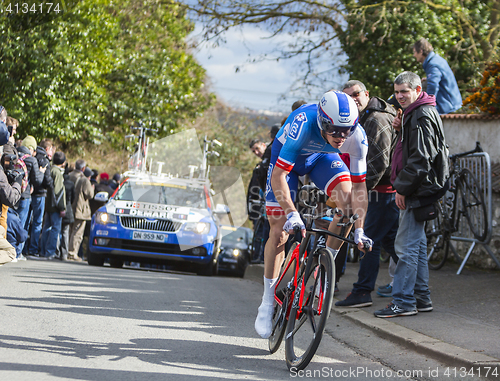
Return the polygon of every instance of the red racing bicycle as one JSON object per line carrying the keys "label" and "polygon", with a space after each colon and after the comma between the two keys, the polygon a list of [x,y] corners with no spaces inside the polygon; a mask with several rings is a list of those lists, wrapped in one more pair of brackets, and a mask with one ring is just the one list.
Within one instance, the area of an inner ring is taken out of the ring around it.
{"label": "red racing bicycle", "polygon": [[[275,308],[272,321],[272,332],[269,338],[269,349],[272,354],[277,351],[285,337],[286,362],[289,369],[302,370],[307,366],[313,357],[319,345],[332,306],[335,281],[335,254],[330,248],[326,247],[326,237],[331,236],[344,242],[355,244],[352,240],[346,238],[359,215],[354,215],[350,217],[344,216],[339,209],[328,210],[321,215],[315,213],[319,203],[326,202],[327,197],[324,192],[312,185],[304,185],[299,192],[299,203],[306,208],[303,214],[307,231],[304,239],[300,242],[294,242],[288,252],[282,265],[279,278],[275,290]],[[317,218],[331,217],[336,214],[340,221],[337,225],[341,227],[340,236],[327,230],[314,228],[313,223]]]}

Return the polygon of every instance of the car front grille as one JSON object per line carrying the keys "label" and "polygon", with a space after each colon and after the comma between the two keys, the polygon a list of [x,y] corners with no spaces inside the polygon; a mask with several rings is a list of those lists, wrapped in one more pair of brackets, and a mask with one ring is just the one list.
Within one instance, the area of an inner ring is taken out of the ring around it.
{"label": "car front grille", "polygon": [[[100,246],[104,246],[115,249],[119,249],[143,252],[152,252],[160,254],[186,255],[199,256],[207,256],[207,251],[205,247],[197,247],[185,250],[181,250],[181,247],[177,244],[170,244],[153,242],[119,239],[110,239],[106,245],[98,245]],[[97,246],[97,241],[93,243]]]}
{"label": "car front grille", "polygon": [[138,217],[120,216],[120,220],[121,224],[124,228],[128,228],[140,230],[158,231],[165,232],[175,232],[179,230],[183,222],[175,222],[170,220],[164,219],[154,219],[150,221],[146,218],[142,217]]}

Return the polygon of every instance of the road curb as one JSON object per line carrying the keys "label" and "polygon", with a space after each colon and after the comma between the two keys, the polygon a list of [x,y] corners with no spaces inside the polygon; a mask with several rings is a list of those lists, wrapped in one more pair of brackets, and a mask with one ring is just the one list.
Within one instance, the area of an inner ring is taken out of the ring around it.
{"label": "road curb", "polygon": [[332,312],[347,318],[357,324],[374,332],[379,336],[386,339],[425,355],[429,355],[436,359],[455,367],[472,367],[483,366],[500,367],[500,360],[480,353],[471,351],[442,341],[401,326],[394,321],[389,321],[388,319],[376,318],[370,313],[357,309],[353,309],[338,307],[334,307]]}
{"label": "road curb", "polygon": [[[342,307],[333,307],[331,312],[347,318],[353,322],[376,333],[379,336],[415,351],[425,355],[431,356],[453,367],[467,367],[488,366],[500,368],[500,360],[483,354],[462,348],[414,331],[396,323],[397,318],[388,319],[376,318],[372,314],[362,310]],[[245,278],[258,283],[263,284],[263,279],[264,265],[251,265],[246,268]]]}

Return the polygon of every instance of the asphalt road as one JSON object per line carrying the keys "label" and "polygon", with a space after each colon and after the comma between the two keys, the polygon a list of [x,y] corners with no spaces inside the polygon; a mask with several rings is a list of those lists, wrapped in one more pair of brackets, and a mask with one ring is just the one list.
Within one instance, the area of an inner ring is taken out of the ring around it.
{"label": "asphalt road", "polygon": [[260,339],[254,331],[253,325],[262,290],[260,283],[244,279],[225,277],[203,277],[182,273],[93,267],[83,263],[65,263],[53,261],[26,261],[0,267],[0,307],[2,319],[0,326],[0,380],[176,380],[218,380],[222,379],[275,380],[335,378],[341,380],[359,380],[392,379],[389,374],[395,379],[427,380],[429,371],[440,364],[404,350],[344,321],[330,318],[325,335],[314,359],[304,373],[289,372],[285,364],[283,347],[273,355],[268,354],[267,340]]}

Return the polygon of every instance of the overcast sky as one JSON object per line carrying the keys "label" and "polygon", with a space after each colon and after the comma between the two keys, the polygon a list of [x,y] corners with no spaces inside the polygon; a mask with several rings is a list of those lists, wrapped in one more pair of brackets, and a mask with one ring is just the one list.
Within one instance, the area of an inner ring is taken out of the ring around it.
{"label": "overcast sky", "polygon": [[[283,96],[287,97],[287,91],[293,83],[295,62],[287,61],[269,61],[257,63],[247,63],[249,53],[256,56],[262,53],[270,52],[273,45],[269,40],[262,39],[266,34],[255,28],[246,27],[243,33],[239,31],[230,31],[226,36],[227,42],[221,46],[215,48],[205,44],[199,51],[195,52],[195,56],[199,62],[206,70],[212,82],[212,89],[220,99],[235,108],[248,108],[258,110],[280,111],[286,113],[291,111],[291,104],[299,98],[295,95],[281,100]],[[312,102],[306,95],[300,97]],[[241,68],[237,73],[236,67]],[[199,29],[194,32],[195,36]]]}

